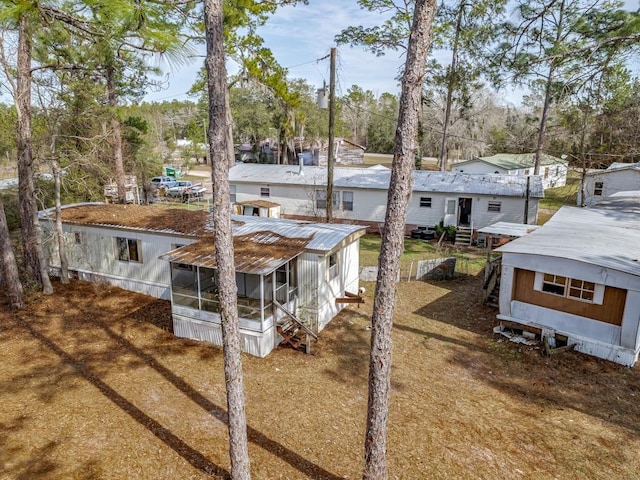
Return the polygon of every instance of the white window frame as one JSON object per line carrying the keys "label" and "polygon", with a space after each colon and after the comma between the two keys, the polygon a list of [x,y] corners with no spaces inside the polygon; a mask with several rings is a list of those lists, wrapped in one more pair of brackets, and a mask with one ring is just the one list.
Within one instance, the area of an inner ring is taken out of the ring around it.
{"label": "white window frame", "polygon": [[230,201],[233,205],[234,204],[237,202],[237,186],[233,184],[230,184],[229,189],[230,187]]}
{"label": "white window frame", "polygon": [[[535,272],[534,290],[547,294],[567,298],[571,300],[599,305],[603,304],[605,288],[605,285],[590,281],[577,279],[561,275],[547,274],[548,275],[554,275],[554,278],[560,277],[565,279],[563,285],[562,283],[564,294],[559,294],[543,290],[545,272]],[[571,280],[582,282],[582,287],[578,288],[582,291],[591,291],[588,289],[584,289],[584,282],[594,284],[593,296],[593,300],[580,298],[571,294],[571,289],[577,289],[578,287],[571,287]],[[561,285],[560,283],[552,283],[556,285]]]}
{"label": "white window frame", "polygon": [[270,187],[260,187],[260,196],[263,197],[270,197]]}
{"label": "white window frame", "polygon": [[332,280],[338,276],[339,266],[339,259],[338,252],[335,252],[327,256],[327,272],[328,280]]}
{"label": "white window frame", "polygon": [[[133,263],[143,263],[142,252],[142,243],[140,240],[126,237],[115,237],[116,249],[116,255],[119,261]],[[132,260],[130,257],[130,249],[132,245],[135,245],[136,250],[137,258]],[[122,250],[121,247],[123,242],[126,242],[126,250]],[[126,259],[125,255],[121,255],[126,251]]]}
{"label": "white window frame", "polygon": [[594,183],[594,196],[602,196],[604,187],[604,182],[602,181],[597,181],[595,182]]}
{"label": "white window frame", "polygon": [[420,197],[419,202],[419,207],[424,208],[432,208],[432,197]]}
{"label": "white window frame", "polygon": [[317,209],[326,209],[327,204],[326,199],[326,190],[316,190],[315,193],[315,204]]}
{"label": "white window frame", "polygon": [[[354,192],[352,191],[342,191],[342,209],[345,211],[353,211],[354,207]],[[345,196],[350,195],[351,199],[347,200]]]}

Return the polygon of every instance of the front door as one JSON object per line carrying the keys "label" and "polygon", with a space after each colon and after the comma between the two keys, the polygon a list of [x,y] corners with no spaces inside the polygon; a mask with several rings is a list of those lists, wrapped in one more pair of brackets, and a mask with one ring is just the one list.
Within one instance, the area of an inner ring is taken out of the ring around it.
{"label": "front door", "polygon": [[457,226],[458,206],[458,198],[446,198],[445,203],[444,222],[444,226]]}
{"label": "front door", "polygon": [[458,225],[467,226],[471,226],[471,216],[472,198],[464,197],[458,199]]}

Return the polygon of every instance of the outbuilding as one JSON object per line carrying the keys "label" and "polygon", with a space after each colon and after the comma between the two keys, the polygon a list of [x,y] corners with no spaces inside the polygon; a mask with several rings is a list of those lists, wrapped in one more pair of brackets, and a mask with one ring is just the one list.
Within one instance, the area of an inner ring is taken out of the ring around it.
{"label": "outbuilding", "polygon": [[640,162],[638,163],[614,163],[604,170],[595,170],[586,172],[582,179],[580,188],[578,192],[577,202],[578,206],[589,206],[600,202],[622,192],[635,191],[640,191]]}

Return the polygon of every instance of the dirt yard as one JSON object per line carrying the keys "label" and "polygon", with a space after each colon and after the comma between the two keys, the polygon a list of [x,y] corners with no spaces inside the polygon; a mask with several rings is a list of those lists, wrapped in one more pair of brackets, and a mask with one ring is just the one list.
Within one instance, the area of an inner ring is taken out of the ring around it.
{"label": "dirt yard", "polygon": [[[225,420],[225,398],[221,349],[172,337],[169,303],[113,288],[74,282],[68,288],[55,283],[55,296],[34,298],[26,310],[13,316],[0,306],[0,479],[195,479],[227,476],[229,466]],[[394,360],[388,446],[390,479],[640,479],[640,376],[638,368],[630,369],[571,352],[545,359],[538,351],[501,341],[491,333],[495,312],[479,306],[479,278],[467,277],[436,284],[416,282],[400,284],[394,331]],[[243,356],[253,479],[356,479],[361,475],[367,398],[369,322],[373,285],[367,284],[367,305],[344,312],[322,332],[311,356],[280,348],[265,359]]]}

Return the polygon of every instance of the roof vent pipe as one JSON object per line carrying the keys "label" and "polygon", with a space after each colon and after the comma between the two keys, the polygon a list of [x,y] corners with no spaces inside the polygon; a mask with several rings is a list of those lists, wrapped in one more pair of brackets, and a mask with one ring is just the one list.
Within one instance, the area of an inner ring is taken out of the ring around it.
{"label": "roof vent pipe", "polygon": [[303,155],[301,152],[299,155],[298,153],[299,166],[299,170],[298,174],[300,175],[304,175],[303,169],[304,161]]}

